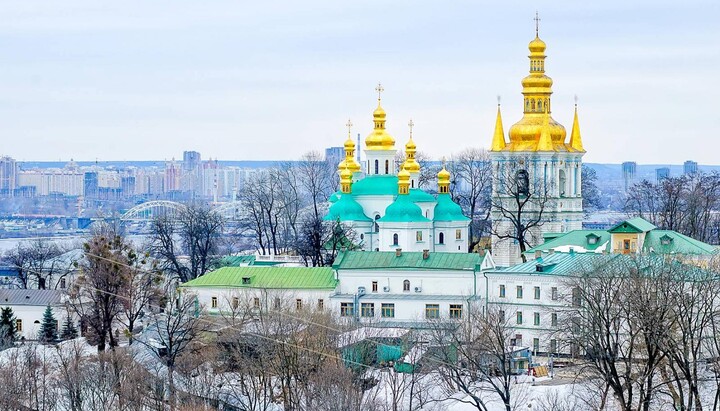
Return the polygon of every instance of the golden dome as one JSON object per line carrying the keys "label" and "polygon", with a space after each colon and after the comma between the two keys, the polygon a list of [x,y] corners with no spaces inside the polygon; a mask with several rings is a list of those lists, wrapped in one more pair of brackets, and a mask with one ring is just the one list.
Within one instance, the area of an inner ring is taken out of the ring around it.
{"label": "golden dome", "polygon": [[352,173],[348,167],[344,167],[340,172],[340,174],[341,180],[345,180],[352,179]]}
{"label": "golden dome", "polygon": [[340,178],[341,192],[344,194],[350,194],[352,190],[352,179],[353,173],[346,165],[340,172]]}
{"label": "golden dome", "polygon": [[352,150],[356,149],[355,148],[355,144],[352,138],[348,137],[348,138],[344,143],[344,147],[345,151]]}
{"label": "golden dome", "polygon": [[531,53],[543,53],[546,49],[546,43],[536,36],[536,38],[532,40],[529,44],[529,49]]}
{"label": "golden dome", "polygon": [[398,173],[398,180],[401,181],[409,181],[411,176],[410,177],[410,172],[403,167]]}
{"label": "golden dome", "polygon": [[405,146],[406,150],[406,152],[409,151],[413,151],[413,153],[416,149],[416,145],[413,140],[411,136],[408,142]]}
{"label": "golden dome", "polygon": [[437,174],[438,182],[445,182],[449,181],[451,176],[448,170],[447,171],[444,164],[443,167]]}
{"label": "golden dome", "polygon": [[415,159],[416,146],[411,136],[408,142],[405,146],[406,148],[406,159],[401,167],[409,173],[420,173],[420,167],[419,163]]}
{"label": "golden dome", "polygon": [[385,130],[386,114],[379,101],[378,102],[378,107],[373,113],[374,129],[365,141],[367,149],[374,150],[394,150],[395,141],[393,137]]}

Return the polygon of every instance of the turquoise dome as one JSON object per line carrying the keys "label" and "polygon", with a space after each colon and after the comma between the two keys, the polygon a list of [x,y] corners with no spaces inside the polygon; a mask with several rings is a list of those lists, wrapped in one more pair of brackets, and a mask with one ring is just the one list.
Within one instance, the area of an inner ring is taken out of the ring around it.
{"label": "turquoise dome", "polygon": [[382,222],[429,222],[430,220],[423,216],[422,211],[409,197],[409,195],[399,195],[395,201],[386,208],[384,216],[377,221]]}
{"label": "turquoise dome", "polygon": [[411,188],[409,191],[409,197],[412,202],[434,202],[436,201],[435,197],[428,193],[418,188]]}
{"label": "turquoise dome", "polygon": [[464,215],[460,206],[451,199],[449,194],[439,194],[437,200],[434,210],[434,221],[469,221],[470,219]]}
{"label": "turquoise dome", "polygon": [[347,194],[348,195],[343,195],[335,202],[330,207],[328,213],[323,220],[332,221],[338,220],[343,221],[371,221],[371,219],[366,216],[362,207],[351,195]]}
{"label": "turquoise dome", "polygon": [[339,199],[341,197],[341,193],[338,191],[330,195],[329,199],[327,200],[331,203],[336,203]]}
{"label": "turquoise dome", "polygon": [[352,187],[352,195],[397,195],[398,191],[398,177],[393,175],[385,175],[381,176],[367,176],[354,183]]}

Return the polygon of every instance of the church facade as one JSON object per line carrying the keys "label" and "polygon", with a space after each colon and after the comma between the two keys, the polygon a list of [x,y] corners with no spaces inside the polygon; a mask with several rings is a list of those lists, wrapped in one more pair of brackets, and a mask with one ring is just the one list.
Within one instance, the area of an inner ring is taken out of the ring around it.
{"label": "church facade", "polygon": [[364,171],[355,158],[355,144],[349,134],[344,146],[345,158],[338,166],[341,189],[329,198],[331,205],[325,219],[329,221],[339,221],[347,225],[354,231],[355,239],[361,249],[367,251],[395,251],[393,250],[468,253],[468,230],[470,219],[463,215],[461,207],[451,200],[449,192],[450,174],[444,167],[438,174],[438,193],[436,197],[419,188],[420,164],[415,160],[416,146],[412,138],[412,127],[409,140],[405,147],[405,161],[397,167],[395,140],[386,130],[386,114],[381,104],[380,94],[382,87],[378,86],[378,106],[373,113],[373,130],[365,141],[365,158]]}
{"label": "church facade", "polygon": [[523,118],[509,128],[507,139],[504,132],[499,104],[494,134],[490,149],[493,177],[491,218],[493,222],[492,251],[497,266],[508,267],[522,262],[522,253],[529,249],[542,243],[545,235],[568,232],[581,229],[583,216],[581,183],[582,159],[585,152],[580,134],[576,104],[574,121],[569,141],[565,128],[551,117],[552,101],[551,97],[553,80],[545,74],[546,44],[538,37],[536,29],[536,38],[529,43],[530,73],[522,80],[523,108]]}

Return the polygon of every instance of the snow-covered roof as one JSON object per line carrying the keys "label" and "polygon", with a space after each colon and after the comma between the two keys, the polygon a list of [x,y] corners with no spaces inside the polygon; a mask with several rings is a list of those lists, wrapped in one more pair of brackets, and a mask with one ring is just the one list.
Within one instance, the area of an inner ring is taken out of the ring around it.
{"label": "snow-covered roof", "polygon": [[62,299],[63,294],[62,291],[56,290],[15,289],[0,289],[0,306],[10,306],[14,305],[35,306],[59,305]]}

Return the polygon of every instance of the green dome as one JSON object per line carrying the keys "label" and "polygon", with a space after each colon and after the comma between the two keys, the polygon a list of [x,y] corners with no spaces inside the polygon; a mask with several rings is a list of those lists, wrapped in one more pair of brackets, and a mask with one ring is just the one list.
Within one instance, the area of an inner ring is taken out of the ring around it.
{"label": "green dome", "polygon": [[434,202],[436,201],[435,197],[428,193],[418,188],[411,188],[409,191],[409,197],[412,202]]}
{"label": "green dome", "polygon": [[430,220],[423,216],[422,211],[409,197],[409,195],[399,195],[395,201],[386,208],[384,216],[377,221],[382,222],[429,222]]}
{"label": "green dome", "polygon": [[343,221],[371,221],[371,219],[366,216],[362,207],[351,195],[342,195],[335,203],[330,206],[328,213],[323,220],[332,221],[338,220]]}
{"label": "green dome", "polygon": [[328,200],[331,203],[336,203],[339,199],[341,197],[341,193],[338,191],[337,191],[330,195],[330,196]]}
{"label": "green dome", "polygon": [[449,194],[439,194],[437,200],[434,210],[434,221],[467,221],[470,219],[464,215],[460,206],[451,199]]}
{"label": "green dome", "polygon": [[398,194],[398,176],[388,175],[386,176],[367,176],[354,183],[352,186],[352,194],[356,196],[359,195],[390,195],[394,196]]}

